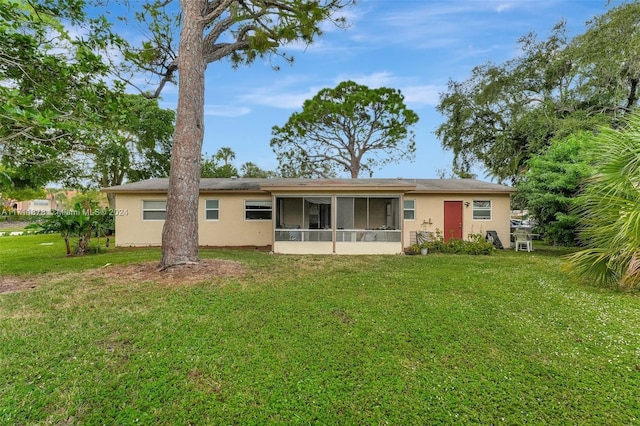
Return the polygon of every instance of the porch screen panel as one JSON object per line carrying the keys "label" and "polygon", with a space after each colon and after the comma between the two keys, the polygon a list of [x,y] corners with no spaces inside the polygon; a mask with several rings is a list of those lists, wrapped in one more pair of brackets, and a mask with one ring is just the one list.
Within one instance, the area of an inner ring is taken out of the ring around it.
{"label": "porch screen panel", "polygon": [[281,212],[283,221],[281,225],[286,228],[303,228],[304,223],[303,212],[303,198],[281,198],[282,204],[282,212]]}
{"label": "porch screen panel", "polygon": [[[380,198],[369,198],[369,221],[366,227],[368,229],[378,229],[382,227],[387,226],[387,215],[391,215],[390,206],[390,202],[388,199]],[[389,210],[386,208],[389,204]]]}
{"label": "porch screen panel", "polygon": [[304,211],[308,221],[308,228],[313,229],[326,229],[331,227],[331,197],[305,197]]}
{"label": "porch screen panel", "polygon": [[400,229],[400,199],[398,198],[392,198],[391,201],[391,214],[390,223],[387,223],[387,225],[392,227],[395,229]]}
{"label": "porch screen panel", "polygon": [[338,229],[354,229],[354,197],[338,197],[337,200],[337,221],[336,225]]}
{"label": "porch screen panel", "polygon": [[354,199],[354,229],[365,229],[369,228],[369,217],[368,198],[361,198],[359,197]]}

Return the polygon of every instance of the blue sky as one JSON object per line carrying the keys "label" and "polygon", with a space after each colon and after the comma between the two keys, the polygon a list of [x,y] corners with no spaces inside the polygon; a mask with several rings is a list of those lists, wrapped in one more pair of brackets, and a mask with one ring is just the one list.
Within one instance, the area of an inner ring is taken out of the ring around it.
{"label": "blue sky", "polygon": [[[220,147],[229,147],[236,153],[235,166],[250,161],[264,169],[275,170],[279,162],[269,146],[272,125],[284,125],[292,113],[300,110],[304,101],[311,98],[322,88],[335,86],[341,81],[352,80],[370,87],[388,87],[398,89],[404,94],[407,105],[419,115],[420,121],[415,128],[417,149],[415,160],[390,165],[374,173],[375,178],[438,178],[438,170],[451,170],[452,153],[442,149],[433,131],[444,121],[435,109],[440,93],[444,92],[449,79],[458,81],[466,79],[473,67],[489,61],[499,63],[518,55],[517,39],[532,31],[545,40],[554,24],[565,18],[572,36],[585,32],[585,21],[607,10],[606,0],[458,0],[442,1],[420,0],[360,0],[357,5],[345,11],[351,25],[346,31],[327,26],[324,35],[313,45],[305,48],[292,46],[286,50],[296,57],[293,65],[282,64],[280,71],[273,71],[269,63],[260,62],[235,70],[225,61],[209,64],[206,76],[204,153],[215,154]],[[177,87],[168,85],[163,93],[161,105],[166,108],[176,108]],[[488,180],[482,170],[478,170],[478,178]]]}

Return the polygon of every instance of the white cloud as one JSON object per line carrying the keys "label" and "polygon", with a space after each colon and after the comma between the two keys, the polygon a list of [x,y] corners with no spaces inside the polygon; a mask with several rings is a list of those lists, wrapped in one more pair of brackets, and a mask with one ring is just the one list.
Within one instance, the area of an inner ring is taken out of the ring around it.
{"label": "white cloud", "polygon": [[499,5],[495,8],[496,12],[500,13],[507,10],[511,9],[514,6],[511,4],[507,3],[505,4],[501,4]]}
{"label": "white cloud", "polygon": [[275,79],[268,84],[253,88],[247,88],[244,93],[237,95],[236,99],[239,103],[264,106],[283,109],[294,109],[301,108],[305,100],[309,99],[316,95],[318,91],[330,84],[324,85],[315,77],[307,75],[301,75]]}
{"label": "white cloud", "polygon": [[294,109],[301,108],[305,100],[312,98],[317,92],[311,89],[303,90],[292,90],[284,92],[275,88],[261,88],[251,93],[240,96],[240,99],[244,102],[251,104],[284,109]]}
{"label": "white cloud", "polygon": [[362,85],[372,88],[387,87],[393,83],[397,79],[389,72],[384,71],[382,72],[378,72],[367,75],[339,75],[335,81],[335,85],[339,84],[340,82],[350,80]]}
{"label": "white cloud", "polygon": [[431,85],[418,85],[416,86],[408,86],[401,89],[407,104],[418,105],[437,105],[439,101],[439,94],[446,91],[446,87]]}
{"label": "white cloud", "polygon": [[243,116],[250,113],[251,109],[247,107],[236,106],[222,105],[205,105],[204,112],[205,116],[234,117]]}

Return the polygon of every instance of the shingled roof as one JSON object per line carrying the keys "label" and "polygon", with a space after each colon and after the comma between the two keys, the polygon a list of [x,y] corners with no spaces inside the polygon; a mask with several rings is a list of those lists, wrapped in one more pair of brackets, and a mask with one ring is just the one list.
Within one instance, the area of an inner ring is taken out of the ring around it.
{"label": "shingled roof", "polygon": [[[269,192],[278,189],[298,190],[302,189],[325,190],[335,189],[376,190],[397,190],[406,192],[429,193],[511,193],[516,192],[513,188],[503,185],[471,179],[321,179],[283,178],[268,178],[264,179],[248,178],[203,178],[200,182],[200,192],[224,192],[228,191]],[[167,193],[169,180],[165,178],[157,178],[104,188],[102,192],[115,193]]]}

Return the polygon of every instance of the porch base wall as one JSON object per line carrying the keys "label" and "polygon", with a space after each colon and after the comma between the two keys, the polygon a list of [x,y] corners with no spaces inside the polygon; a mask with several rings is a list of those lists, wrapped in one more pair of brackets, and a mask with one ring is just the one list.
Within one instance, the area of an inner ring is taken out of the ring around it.
{"label": "porch base wall", "polygon": [[310,242],[288,241],[276,241],[273,245],[273,249],[274,253],[285,254],[333,254],[333,242]]}
{"label": "porch base wall", "polygon": [[336,242],[336,254],[357,255],[392,254],[399,254],[403,252],[402,242]]}

